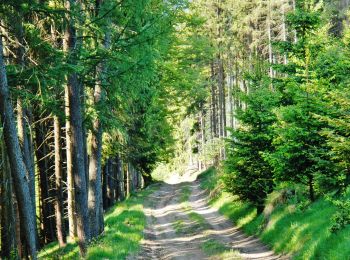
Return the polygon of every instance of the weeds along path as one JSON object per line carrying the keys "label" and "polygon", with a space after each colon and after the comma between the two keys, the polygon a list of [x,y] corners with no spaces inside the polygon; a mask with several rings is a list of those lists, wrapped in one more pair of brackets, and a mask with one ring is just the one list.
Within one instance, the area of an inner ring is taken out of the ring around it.
{"label": "weeds along path", "polygon": [[200,189],[198,181],[190,183],[182,183],[173,185],[163,184],[160,189],[155,192],[149,197],[145,207],[147,218],[147,227],[145,231],[145,237],[142,244],[142,248],[138,255],[129,257],[128,259],[219,259],[264,259],[268,260],[279,259],[288,259],[284,257],[276,256],[255,238],[244,235],[241,231],[234,227],[232,223],[220,214],[214,209],[208,206],[206,192]]}

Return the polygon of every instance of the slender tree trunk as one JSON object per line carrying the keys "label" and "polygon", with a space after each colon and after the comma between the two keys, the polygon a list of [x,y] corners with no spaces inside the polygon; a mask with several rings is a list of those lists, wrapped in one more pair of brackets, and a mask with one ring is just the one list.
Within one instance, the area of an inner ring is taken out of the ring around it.
{"label": "slender tree trunk", "polygon": [[126,197],[127,199],[130,195],[130,163],[127,163],[126,167],[127,165],[127,168],[125,173],[126,175],[125,179],[126,181],[126,189],[125,187],[126,193]]}
{"label": "slender tree trunk", "polygon": [[68,89],[68,85],[65,88],[65,103],[66,125],[66,161],[67,183],[67,209],[68,213],[69,235],[73,241],[77,235],[77,231],[75,211],[75,195],[74,180],[72,162],[72,153],[71,130],[71,126],[69,117],[70,113],[69,102]]}
{"label": "slender tree trunk", "polygon": [[7,153],[10,159],[10,164],[12,177],[16,185],[14,185],[19,205],[20,217],[22,221],[26,238],[29,248],[30,255],[33,259],[37,259],[36,232],[36,221],[32,211],[33,207],[27,176],[28,172],[25,165],[20,146],[14,119],[13,109],[10,98],[4,59],[3,56],[3,50],[2,37],[0,37],[0,108],[1,118],[4,125],[4,135],[7,149]]}
{"label": "slender tree trunk", "polygon": [[[27,259],[28,257],[27,249],[26,244],[26,240],[24,234],[23,235],[24,229],[21,230],[20,215],[18,207],[18,203],[15,194],[13,194],[12,198],[14,203],[14,207],[15,223],[15,229],[17,245],[17,249],[18,255],[20,259]],[[14,183],[12,186],[14,187]]]}
{"label": "slender tree trunk", "polygon": [[[77,235],[77,230],[75,210],[75,194],[74,179],[72,159],[73,157],[72,151],[73,151],[71,138],[71,128],[70,111],[69,92],[68,85],[65,85],[65,117],[66,115],[65,126],[66,140],[65,144],[66,150],[66,164],[67,186],[67,211],[68,215],[69,237],[74,241]],[[69,36],[66,30],[63,45],[63,50],[68,56],[69,48]]]}
{"label": "slender tree trunk", "polygon": [[105,209],[109,208],[108,207],[107,189],[108,177],[108,168],[109,166],[107,160],[103,169],[102,188],[103,205],[104,210]]}
{"label": "slender tree trunk", "polygon": [[219,55],[218,58],[218,79],[219,99],[219,128],[220,132],[219,133],[220,137],[226,137],[226,102],[225,98],[226,94],[225,95],[224,70],[223,61],[221,55]]}
{"label": "slender tree trunk", "polygon": [[1,151],[0,164],[1,164],[0,171],[0,202],[1,214],[0,218],[1,234],[1,251],[0,258],[7,259],[16,259],[18,255],[17,251],[16,234],[16,224],[15,222],[16,218],[14,210],[13,200],[12,193],[12,188],[11,171],[9,166],[8,159],[6,154],[5,145],[1,139],[0,140]]}
{"label": "slender tree trunk", "polygon": [[119,155],[117,157],[117,172],[118,180],[117,178],[118,186],[118,199],[119,201],[123,201],[125,196],[124,185],[124,181],[123,166],[123,162]]}
{"label": "slender tree trunk", "polygon": [[[269,53],[268,51],[269,59],[269,77],[272,79],[274,75],[273,68],[272,69],[273,60],[272,43],[271,23],[271,5],[270,0],[268,0],[268,9],[267,22],[266,20],[267,27],[268,43],[268,47]],[[272,83],[270,86],[272,90]]]}
{"label": "slender tree trunk", "polygon": [[[296,30],[294,30],[294,43],[297,43],[298,42],[298,38]],[[294,13],[296,10],[296,0],[292,0],[292,6]]]}
{"label": "slender tree trunk", "polygon": [[211,109],[212,113],[211,114],[211,124],[212,134],[213,138],[218,136],[217,127],[217,110],[216,91],[216,85],[214,80],[215,78],[215,74],[214,63],[212,60],[211,65],[211,106],[212,106]]}
{"label": "slender tree trunk", "polygon": [[[285,5],[283,2],[282,7],[282,38],[285,43],[287,40],[287,33],[286,18],[286,14]],[[287,54],[284,54],[283,59],[283,63],[286,65],[288,62]]]}
{"label": "slender tree trunk", "polygon": [[61,156],[61,132],[60,121],[58,116],[54,116],[53,121],[54,119],[54,136],[55,158],[55,205],[56,227],[57,237],[60,247],[65,246],[66,242],[66,236],[64,218],[63,195],[62,167]]}
{"label": "slender tree trunk", "polygon": [[201,152],[203,160],[203,164],[204,170],[206,167],[206,162],[205,158],[206,156],[205,151],[206,153],[205,148],[206,139],[205,136],[205,116],[204,105],[202,104],[201,114],[200,117],[201,135]]}
{"label": "slender tree trunk", "polygon": [[[91,138],[90,145],[91,153],[89,161],[89,184],[88,197],[89,217],[91,238],[98,236],[100,228],[99,224],[99,214],[102,214],[100,207],[102,198],[101,163],[102,137],[102,129],[100,125],[100,120],[96,119],[93,124],[93,132]],[[101,95],[96,93],[96,87],[95,89],[95,101],[96,99],[96,94]]]}
{"label": "slender tree trunk", "polygon": [[[36,155],[37,163],[37,167],[39,174],[40,201],[41,203],[40,207],[41,215],[40,213],[41,218],[42,226],[41,230],[42,244],[46,244],[55,240],[55,220],[51,217],[55,214],[54,207],[52,200],[54,197],[52,193],[52,184],[50,180],[51,173],[53,174],[51,165],[52,167],[55,164],[51,162],[48,154],[50,153],[47,136],[48,132],[48,127],[45,122],[43,122],[35,128]],[[36,121],[40,119],[39,115],[35,115],[36,117]]]}
{"label": "slender tree trunk", "polygon": [[309,176],[308,178],[309,194],[309,198],[311,202],[314,202],[315,200],[315,194],[313,180],[313,176]]}
{"label": "slender tree trunk", "polygon": [[[20,144],[24,162],[27,170],[27,176],[29,183],[29,188],[32,201],[32,213],[36,218],[35,185],[35,177],[34,162],[31,147],[32,144],[31,137],[28,132],[30,126],[28,117],[26,116],[27,110],[23,104],[22,100],[19,97],[17,100],[17,124],[18,136]],[[23,70],[25,66],[25,51],[24,46],[25,44],[24,37],[23,18],[16,13],[12,18],[13,20],[11,25],[15,33],[15,36],[17,40],[16,45],[16,56],[15,61],[19,67]],[[23,89],[23,86],[16,86],[19,90]],[[35,234],[37,238],[37,228],[35,224]]]}
{"label": "slender tree trunk", "polygon": [[109,173],[108,186],[109,206],[113,206],[115,203],[115,199],[116,181],[116,177],[115,179],[116,171],[116,165],[114,161],[114,158],[111,157],[109,160]]}
{"label": "slender tree trunk", "polygon": [[25,114],[25,110],[22,105],[22,102],[19,98],[17,101],[17,123],[18,135],[23,156],[26,167],[28,170],[28,175],[30,194],[32,199],[33,207],[32,212],[33,210],[33,215],[36,216],[35,197],[35,174],[33,161],[32,157],[32,153],[30,136],[27,131],[27,126],[29,127],[30,126],[26,124],[26,121],[29,122],[28,118]]}
{"label": "slender tree trunk", "polygon": [[[91,152],[89,163],[89,188],[88,192],[89,214],[90,227],[91,237],[95,237],[102,232],[104,229],[103,217],[102,178],[101,174],[102,168],[101,164],[102,154],[102,135],[103,131],[101,122],[99,116],[96,117],[93,123],[93,128],[91,134],[90,150]],[[105,82],[104,78],[106,73],[106,65],[104,62],[100,62],[96,68],[96,82],[94,92],[94,104],[97,108],[104,100],[103,85]],[[107,50],[110,46],[110,35],[109,28],[105,28],[105,36],[103,46]],[[98,0],[96,3],[96,16],[99,13],[103,0]]]}
{"label": "slender tree trunk", "polygon": [[[90,237],[89,224],[87,182],[86,178],[85,159],[83,127],[83,120],[81,98],[80,96],[81,92],[81,82],[76,72],[72,72],[68,77],[68,83],[67,81],[70,114],[71,132],[72,154],[73,154],[72,159],[74,179],[75,189],[75,206],[78,241],[81,256],[85,258],[86,250],[86,244]],[[75,20],[70,13],[69,18],[69,24],[66,33],[70,58],[69,61],[72,64],[76,64],[78,57],[78,52],[80,47],[77,41],[77,38],[75,24]],[[79,1],[74,0],[66,1],[66,8],[68,12],[76,11],[81,7]]]}

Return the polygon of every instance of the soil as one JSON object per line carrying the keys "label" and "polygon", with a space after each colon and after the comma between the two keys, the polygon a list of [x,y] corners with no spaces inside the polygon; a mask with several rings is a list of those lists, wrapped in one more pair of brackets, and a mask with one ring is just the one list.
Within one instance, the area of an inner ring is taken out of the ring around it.
{"label": "soil", "polygon": [[[131,256],[127,259],[217,259],[262,259],[266,260],[283,259],[288,259],[288,257],[277,255],[260,242],[256,237],[248,236],[234,226],[232,222],[223,216],[215,209],[208,205],[208,196],[206,191],[201,190],[198,180],[190,183],[168,184],[164,183],[159,189],[150,196],[145,207],[145,211],[147,216],[147,224],[141,249],[138,255]],[[184,190],[187,190],[187,195],[184,199]]]}

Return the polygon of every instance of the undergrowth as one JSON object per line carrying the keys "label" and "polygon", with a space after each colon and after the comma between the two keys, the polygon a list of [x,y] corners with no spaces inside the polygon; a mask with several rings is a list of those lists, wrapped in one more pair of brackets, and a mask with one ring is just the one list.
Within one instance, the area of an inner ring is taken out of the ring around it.
{"label": "undergrowth", "polygon": [[[107,212],[105,216],[105,232],[95,240],[89,244],[87,255],[87,259],[124,259],[131,253],[135,253],[139,248],[140,242],[143,237],[143,232],[146,222],[146,217],[143,211],[143,203],[146,198],[157,189],[158,185],[155,184],[140,192],[135,194],[125,201],[121,203],[119,203]],[[69,243],[63,248],[60,249],[56,241],[43,248],[39,254],[39,259],[79,259],[79,250],[77,245],[74,241]]]}
{"label": "undergrowth", "polygon": [[259,236],[262,241],[278,253],[291,255],[293,259],[316,259],[343,260],[350,259],[350,225],[344,225],[338,230],[332,233],[332,228],[334,225],[334,216],[337,216],[337,207],[332,203],[326,199],[322,198],[311,204],[304,201],[287,200],[283,202],[273,205],[274,197],[280,196],[282,191],[276,191],[270,195],[267,201],[265,209],[270,208],[271,212],[257,216],[256,208],[248,203],[240,201],[237,196],[234,196],[223,191],[222,188],[217,189],[221,184],[216,171],[213,167],[200,174],[201,183],[201,187],[210,191],[217,190],[210,200],[210,204],[218,209],[224,215],[228,217],[247,234]]}

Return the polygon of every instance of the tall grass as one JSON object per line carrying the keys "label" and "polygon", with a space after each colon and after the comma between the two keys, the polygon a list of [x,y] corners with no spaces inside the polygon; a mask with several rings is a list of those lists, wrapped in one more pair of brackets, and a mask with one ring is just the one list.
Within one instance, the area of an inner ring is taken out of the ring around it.
{"label": "tall grass", "polygon": [[[350,259],[350,225],[335,233],[330,232],[330,228],[332,224],[332,217],[336,211],[336,209],[333,204],[322,198],[311,204],[306,207],[299,208],[298,205],[288,201],[274,206],[272,211],[267,220],[263,215],[257,216],[255,208],[248,203],[240,201],[237,197],[216,188],[221,185],[215,169],[211,168],[200,176],[202,188],[208,189],[209,191],[218,190],[210,200],[211,205],[219,209],[221,213],[228,217],[247,234],[259,236],[263,242],[273,248],[276,252],[291,255],[293,259],[314,259],[345,260]],[[268,197],[268,203],[273,199]],[[276,193],[269,196],[276,196]]]}
{"label": "tall grass", "polygon": [[[157,187],[157,185],[153,185],[145,190],[135,194],[124,202],[118,204],[108,211],[105,217],[105,232],[88,246],[87,259],[125,259],[129,254],[134,253],[139,249],[141,240],[143,237],[143,232],[146,222],[146,217],[143,211],[143,205],[145,200]],[[66,247],[60,249],[56,241],[43,248],[39,254],[39,259],[79,259],[79,252],[77,244],[73,242],[68,243]]]}

